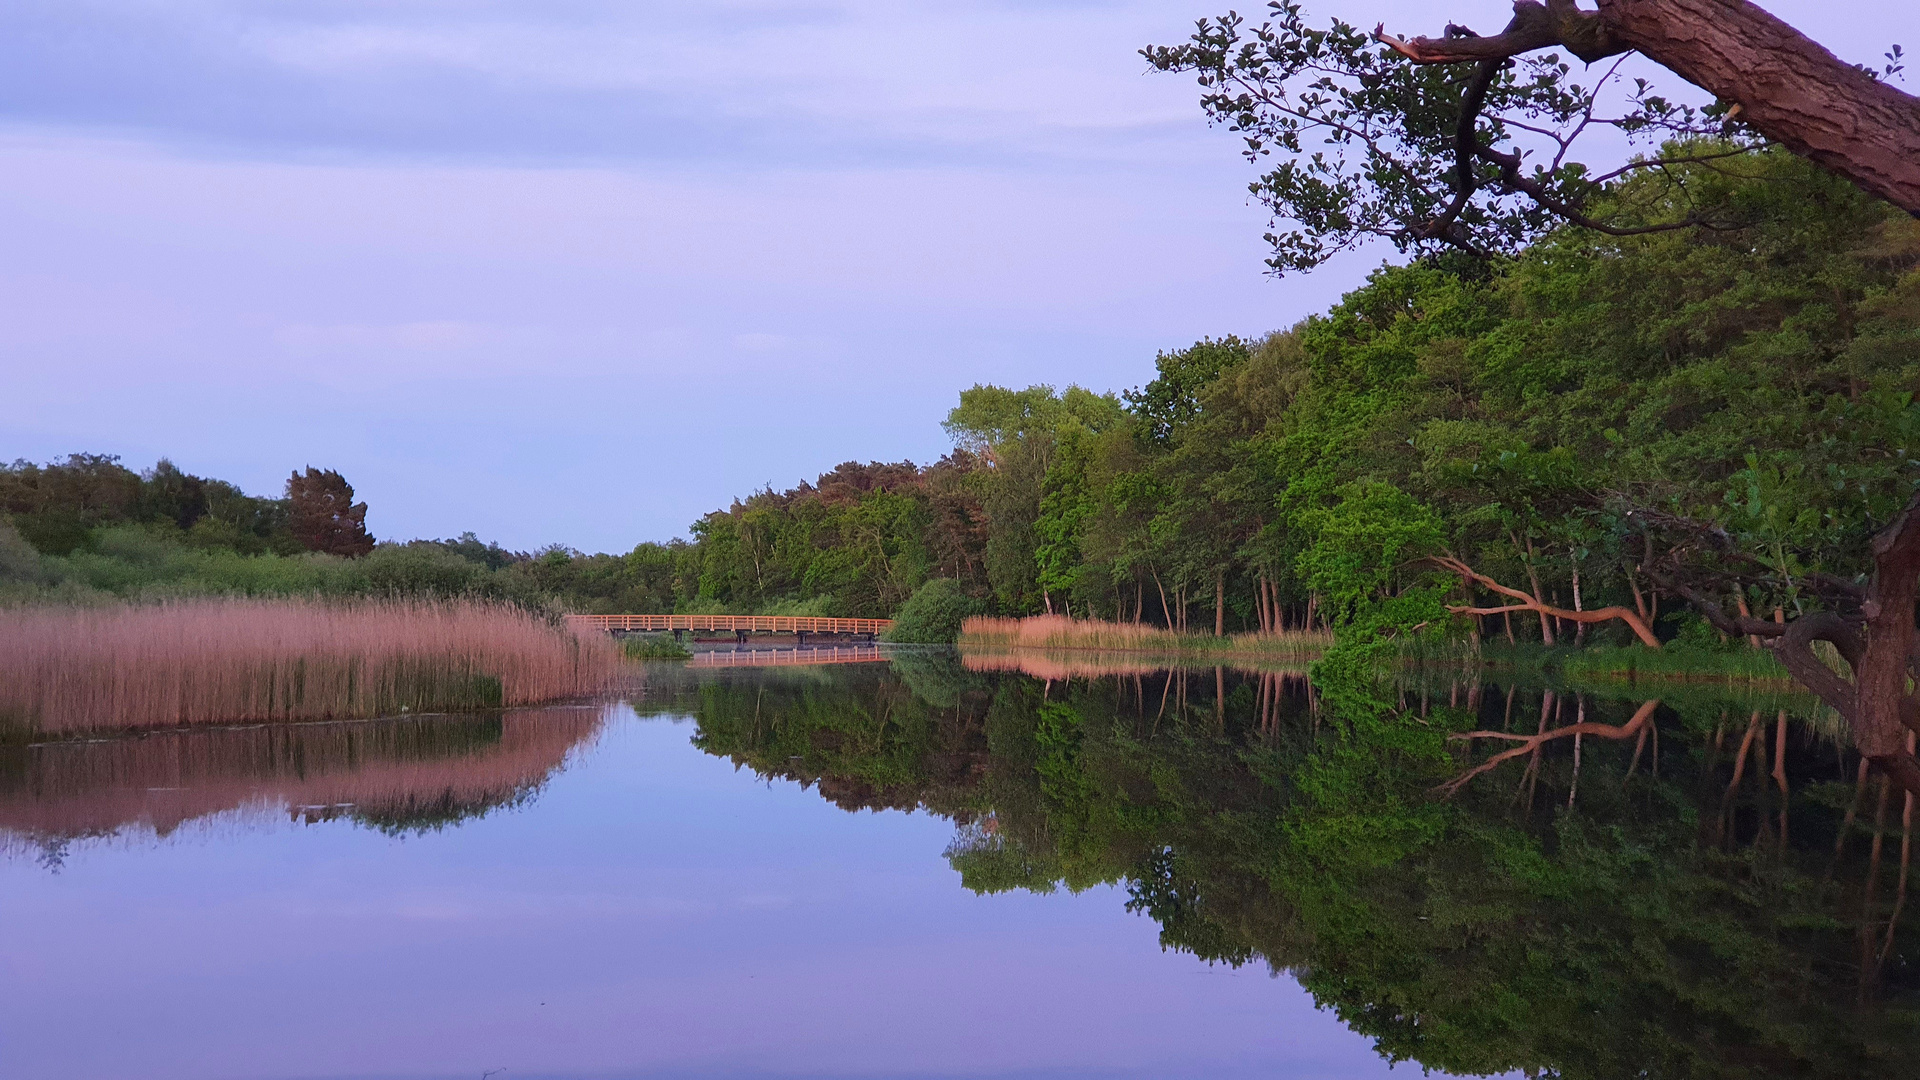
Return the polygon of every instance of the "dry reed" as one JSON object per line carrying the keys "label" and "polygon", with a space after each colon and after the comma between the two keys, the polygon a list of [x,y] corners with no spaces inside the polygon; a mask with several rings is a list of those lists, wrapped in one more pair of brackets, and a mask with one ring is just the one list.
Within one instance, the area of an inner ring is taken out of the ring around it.
{"label": "dry reed", "polygon": [[366,718],[401,713],[527,705],[591,693],[610,685],[622,666],[611,639],[580,639],[520,610],[472,601],[331,603],[235,598],[88,609],[28,607],[0,610],[0,726],[32,737],[117,729],[164,727],[249,720],[295,721]]}
{"label": "dry reed", "polygon": [[1155,626],[1074,619],[1054,614],[1019,619],[976,617],[965,620],[958,642],[963,654],[981,654],[1014,650],[1089,651],[1116,653],[1151,653],[1187,660],[1252,663],[1262,661],[1310,662],[1333,644],[1333,634],[1323,631],[1292,631],[1277,633],[1247,633],[1221,637],[1181,634]]}

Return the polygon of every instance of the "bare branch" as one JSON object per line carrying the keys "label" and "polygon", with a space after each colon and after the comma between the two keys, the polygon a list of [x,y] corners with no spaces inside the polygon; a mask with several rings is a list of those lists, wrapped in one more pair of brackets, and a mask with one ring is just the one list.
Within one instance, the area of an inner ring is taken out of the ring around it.
{"label": "bare branch", "polygon": [[1459,614],[1499,614],[1519,610],[1530,610],[1542,615],[1579,623],[1593,624],[1618,619],[1626,623],[1644,645],[1658,650],[1662,643],[1635,611],[1617,606],[1579,611],[1549,605],[1522,591],[1504,585],[1492,578],[1473,569],[1463,561],[1451,554],[1430,558],[1432,563],[1461,577],[1464,582],[1479,584],[1498,594],[1519,601],[1517,605],[1495,608],[1477,608],[1470,606],[1450,606],[1447,610]]}

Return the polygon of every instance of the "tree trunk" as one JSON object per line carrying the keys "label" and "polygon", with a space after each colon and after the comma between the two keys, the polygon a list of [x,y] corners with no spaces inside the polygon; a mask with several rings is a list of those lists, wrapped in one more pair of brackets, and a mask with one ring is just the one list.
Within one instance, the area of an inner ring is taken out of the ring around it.
{"label": "tree trunk", "polygon": [[[1576,559],[1573,564],[1572,575],[1572,593],[1575,612],[1584,611],[1583,607],[1579,565]],[[1583,647],[1588,625],[1584,622],[1578,622],[1576,626],[1574,646]]]}
{"label": "tree trunk", "polygon": [[[1916,494],[1902,514],[1872,538],[1874,573],[1871,585],[1860,593],[1858,614],[1819,610],[1785,623],[1735,615],[1682,583],[1672,586],[1719,628],[1731,633],[1756,635],[1771,642],[1774,654],[1799,682],[1833,708],[1848,725],[1854,744],[1863,757],[1906,791],[1920,794],[1920,764],[1906,748],[1907,731],[1920,729],[1920,700],[1908,694],[1909,666],[1914,663],[1916,602],[1920,600],[1920,494]],[[1852,672],[1851,681],[1835,671],[1811,648],[1815,641],[1828,641]]]}
{"label": "tree trunk", "polygon": [[1500,614],[1509,616],[1507,634],[1512,642],[1511,613],[1517,610],[1533,611],[1541,618],[1545,643],[1553,644],[1549,619],[1563,619],[1579,624],[1604,622],[1617,619],[1628,624],[1640,641],[1649,648],[1660,648],[1660,643],[1648,625],[1634,612],[1623,607],[1614,606],[1588,611],[1570,611],[1548,605],[1538,599],[1538,579],[1532,578],[1533,594],[1504,585],[1492,578],[1475,570],[1459,558],[1449,555],[1433,557],[1430,561],[1441,568],[1459,576],[1468,587],[1477,584],[1518,603],[1489,608],[1449,604],[1448,611],[1473,616]]}
{"label": "tree trunk", "polygon": [[1225,636],[1225,621],[1224,570],[1216,570],[1216,595],[1214,636],[1219,637]]}
{"label": "tree trunk", "polygon": [[[1543,644],[1548,647],[1553,647],[1556,643],[1552,624],[1547,610],[1548,606],[1542,598],[1542,592],[1537,571],[1529,558],[1527,569],[1533,602],[1533,608],[1540,620]],[[1529,542],[1529,556],[1532,554],[1531,542]]]}
{"label": "tree trunk", "polygon": [[1748,0],[1597,0],[1602,20],[1624,46],[1635,50],[1725,102],[1738,103],[1741,118],[1762,134],[1913,214],[1920,215],[1920,100],[1839,59],[1823,47]]}
{"label": "tree trunk", "polygon": [[1905,750],[1903,711],[1908,708],[1908,665],[1914,642],[1916,601],[1920,585],[1920,528],[1913,523],[1920,514],[1911,506],[1898,522],[1874,538],[1875,576],[1871,601],[1865,606],[1864,649],[1854,672],[1858,714],[1853,725],[1853,739],[1860,752],[1909,791],[1920,791],[1920,766]]}
{"label": "tree trunk", "polygon": [[1485,37],[1466,35],[1401,41],[1375,31],[1381,41],[1419,63],[1483,62],[1559,46],[1588,63],[1632,49],[1738,109],[1738,116],[1760,134],[1848,179],[1910,213],[1920,216],[1920,101],[1844,61],[1749,0],[1596,0],[1598,12],[1579,11],[1575,0],[1515,0],[1513,20],[1501,34]]}

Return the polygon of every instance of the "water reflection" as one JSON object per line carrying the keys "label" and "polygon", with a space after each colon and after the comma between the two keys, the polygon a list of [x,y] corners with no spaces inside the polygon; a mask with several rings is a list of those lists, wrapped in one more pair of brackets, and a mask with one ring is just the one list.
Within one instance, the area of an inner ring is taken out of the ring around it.
{"label": "water reflection", "polygon": [[[1252,964],[1290,975],[1386,1058],[1453,1073],[1594,1077],[1906,1076],[1920,1043],[1920,975],[1909,903],[1913,801],[1862,770],[1830,718],[1795,697],[1694,686],[1578,686],[1437,672],[1406,678],[1381,716],[1338,716],[1299,672],[1109,665],[1029,672],[972,669],[946,653],[897,654],[889,664],[658,671],[637,711],[695,718],[694,746],[765,778],[791,780],[844,810],[926,810],[953,823],[945,857],[966,889],[985,894],[1120,888],[1127,907],[1155,921],[1163,947],[1236,968]],[[343,817],[389,832],[441,828],[528,799],[602,724],[594,709],[193,732],[0,750],[0,832],[54,859],[74,837],[172,831],[185,822],[237,810],[314,821]]]}
{"label": "water reflection", "polygon": [[886,676],[817,673],[803,680],[711,682],[680,688],[702,748],[768,776],[798,780],[843,808],[925,808],[957,822],[948,860],[974,891],[1077,889],[1117,882],[1160,927],[1163,946],[1235,966],[1256,962],[1291,974],[1388,1057],[1454,1073],[1698,1077],[1903,1075],[1920,1043],[1916,940],[1905,910],[1911,870],[1912,801],[1862,772],[1829,721],[1793,699],[1688,688],[1654,697],[1646,689],[1481,683],[1443,674],[1405,683],[1391,712],[1368,726],[1328,715],[1306,681],[1286,673],[1212,669],[1039,679],[1004,676],[919,657]]}
{"label": "water reflection", "polygon": [[525,800],[600,726],[602,708],[517,710],[478,715],[431,715],[379,721],[239,726],[169,731],[112,739],[0,747],[0,844],[33,851],[54,866],[76,839],[147,833],[165,838],[186,823],[235,813],[260,818],[285,816],[306,823],[345,818],[392,834],[443,828]]}

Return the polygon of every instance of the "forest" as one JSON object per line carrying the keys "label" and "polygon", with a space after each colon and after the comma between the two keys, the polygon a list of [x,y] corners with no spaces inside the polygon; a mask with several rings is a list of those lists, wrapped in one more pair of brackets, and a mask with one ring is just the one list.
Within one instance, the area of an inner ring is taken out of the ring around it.
{"label": "forest", "polygon": [[1763,619],[1815,607],[1818,582],[1867,574],[1867,538],[1898,512],[1920,479],[1920,224],[1791,154],[1765,151],[1693,168],[1684,187],[1642,174],[1608,195],[1638,209],[1682,197],[1750,223],[1738,228],[1614,237],[1563,224],[1504,260],[1426,258],[1382,267],[1333,308],[1276,333],[1212,338],[1158,356],[1153,380],[1126,391],[978,386],[962,391],[945,424],[955,450],[933,465],[848,463],[792,490],[755,492],[693,522],[690,540],[640,544],[623,555],[508,551],[473,538],[374,544],[343,478],[313,470],[292,480],[328,490],[264,500],[161,463],[142,475],[94,455],[0,469],[0,501],[18,537],[1,541],[0,572],[15,594],[342,593],[477,594],[572,610],[891,615],[931,580],[989,614],[1063,613],[1213,633],[1339,624],[1380,598],[1420,598],[1464,611],[1449,633],[1548,644],[1634,641],[1636,621],[1659,639],[1720,637],[1691,614],[1688,595]]}
{"label": "forest", "polygon": [[[1506,262],[1427,260],[1383,268],[1331,310],[1267,336],[1222,336],[1157,356],[1155,379],[1124,393],[978,386],[962,392],[946,423],[956,450],[936,465],[848,465],[788,492],[762,491],[696,522],[693,543],[569,561],[572,595],[590,603],[721,604],[741,611],[799,609],[847,615],[887,615],[927,579],[947,578],[992,613],[1060,612],[1214,633],[1340,623],[1368,601],[1424,591],[1451,606],[1494,612],[1459,619],[1457,632],[1545,643],[1632,642],[1636,619],[1660,639],[1714,633],[1686,612],[1707,579],[1722,605],[1764,618],[1814,607],[1811,582],[1864,576],[1868,537],[1900,512],[1919,479],[1920,231],[1912,218],[1785,153],[1767,152],[1702,169],[1684,191],[1753,221],[1745,228],[1615,238],[1564,225]],[[1617,196],[1643,205],[1668,193],[1637,191],[1631,180]],[[1524,603],[1487,605],[1495,586],[1525,594]],[[1635,616],[1593,623],[1573,616],[1609,609]]]}

